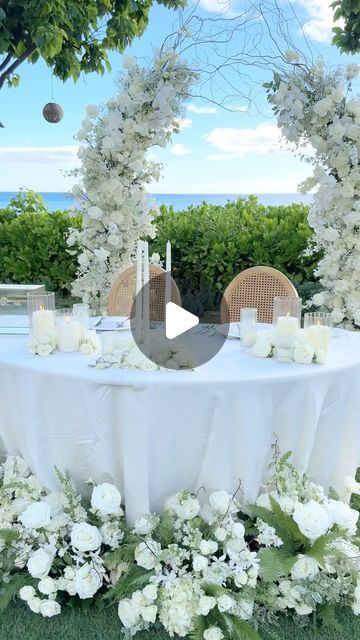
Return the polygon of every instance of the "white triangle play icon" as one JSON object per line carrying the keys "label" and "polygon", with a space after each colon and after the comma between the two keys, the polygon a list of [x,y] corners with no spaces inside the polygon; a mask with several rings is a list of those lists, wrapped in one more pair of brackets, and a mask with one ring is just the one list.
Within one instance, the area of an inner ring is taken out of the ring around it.
{"label": "white triangle play icon", "polygon": [[199,323],[199,318],[193,314],[180,307],[174,303],[170,302],[166,304],[166,338],[172,339],[194,327]]}

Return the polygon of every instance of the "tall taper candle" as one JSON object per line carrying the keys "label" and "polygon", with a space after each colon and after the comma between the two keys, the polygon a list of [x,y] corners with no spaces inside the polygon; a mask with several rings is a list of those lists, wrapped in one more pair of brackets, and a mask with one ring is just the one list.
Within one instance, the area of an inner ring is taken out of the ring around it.
{"label": "tall taper candle", "polygon": [[143,274],[143,326],[144,340],[146,340],[149,329],[149,315],[150,317],[149,304],[150,300],[149,295],[149,286],[150,288],[149,279],[149,261],[148,242],[144,242],[143,245],[144,251]]}
{"label": "tall taper candle", "polygon": [[165,290],[165,307],[168,302],[171,302],[171,245],[170,241],[167,241],[166,248],[166,267]]}
{"label": "tall taper candle", "polygon": [[135,313],[135,332],[136,338],[139,342],[141,340],[142,328],[142,267],[143,247],[143,243],[140,239],[137,244],[136,265],[136,290]]}

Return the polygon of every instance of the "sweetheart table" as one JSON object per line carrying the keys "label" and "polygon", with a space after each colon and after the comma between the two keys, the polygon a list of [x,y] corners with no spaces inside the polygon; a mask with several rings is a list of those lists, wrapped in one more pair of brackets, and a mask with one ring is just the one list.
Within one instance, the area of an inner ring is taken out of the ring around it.
{"label": "sweetheart table", "polygon": [[27,352],[27,335],[0,335],[0,441],[3,452],[22,455],[44,484],[55,491],[58,486],[54,466],[69,471],[79,485],[91,476],[96,482],[115,481],[125,498],[129,523],[144,511],[158,511],[168,496],[183,488],[195,491],[202,487],[209,491],[221,489],[234,492],[241,481],[240,497],[252,502],[267,476],[274,434],[278,435],[282,451],[293,450],[293,463],[315,481],[334,488],[343,495],[343,476],[354,474],[360,462],[360,333],[343,332],[332,340],[330,356],[326,365],[304,365],[280,363],[272,359],[257,359],[241,348],[238,340],[227,340],[219,353],[209,362],[193,371],[146,371],[90,368],[96,356],[60,353],[47,357],[33,356]]}

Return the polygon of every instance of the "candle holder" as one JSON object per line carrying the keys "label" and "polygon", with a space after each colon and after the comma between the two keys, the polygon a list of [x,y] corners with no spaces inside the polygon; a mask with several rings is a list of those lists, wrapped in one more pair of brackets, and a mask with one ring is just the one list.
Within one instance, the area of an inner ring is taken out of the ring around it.
{"label": "candle holder", "polygon": [[56,310],[56,340],[59,352],[73,352],[79,350],[80,343],[82,336],[82,326],[79,320],[74,317],[71,309],[65,308]]}
{"label": "candle holder", "polygon": [[275,356],[279,361],[288,362],[292,359],[292,355],[293,341],[301,326],[301,315],[302,301],[300,298],[284,297],[274,297],[273,308],[273,322],[275,337]]}
{"label": "candle holder", "polygon": [[240,336],[242,343],[244,347],[250,347],[254,344],[256,340],[257,326],[257,308],[240,308]]}
{"label": "candle holder", "polygon": [[328,351],[330,343],[332,327],[331,313],[314,312],[316,313],[309,312],[304,315],[304,330],[306,338],[311,345],[316,351],[320,351],[326,355]]}
{"label": "candle holder", "polygon": [[54,338],[55,336],[55,294],[52,292],[29,292],[27,295],[27,306],[28,310],[30,334],[37,337],[48,335]]}
{"label": "candle holder", "polygon": [[72,314],[74,319],[79,321],[81,325],[82,329],[82,338],[88,333],[89,327],[89,305],[85,303],[75,303],[72,308]]}

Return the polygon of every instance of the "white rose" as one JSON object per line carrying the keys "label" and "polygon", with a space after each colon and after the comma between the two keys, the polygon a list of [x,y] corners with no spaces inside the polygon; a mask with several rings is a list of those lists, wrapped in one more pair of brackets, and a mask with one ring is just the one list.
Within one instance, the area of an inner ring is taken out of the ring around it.
{"label": "white rose", "polygon": [[130,599],[124,599],[119,602],[118,609],[118,615],[124,627],[129,628],[136,626],[140,620],[140,615],[138,609],[134,607]]}
{"label": "white rose", "polygon": [[211,597],[204,595],[200,597],[199,603],[197,611],[197,615],[207,616],[209,614],[210,610],[214,608],[216,605],[216,599],[213,597]]}
{"label": "white rose", "polygon": [[235,600],[231,597],[226,594],[220,596],[217,600],[217,605],[220,612],[224,612],[228,611],[232,609],[235,603]]}
{"label": "white rose", "polygon": [[95,219],[101,219],[102,215],[103,217],[103,212],[99,207],[95,206],[90,206],[87,210],[87,214],[90,218]]}
{"label": "white rose", "polygon": [[101,534],[98,528],[83,522],[81,523],[76,523],[73,527],[71,533],[71,545],[77,549],[82,552],[93,551],[97,550],[101,545],[102,539]]}
{"label": "white rose", "polygon": [[218,491],[212,493],[209,498],[209,502],[214,511],[220,515],[224,515],[228,512],[233,511],[232,506],[233,500],[231,495],[224,491]]}
{"label": "white rose", "polygon": [[81,568],[76,571],[75,577],[75,581],[76,591],[80,599],[92,598],[94,595],[102,585],[102,578],[97,569],[91,565],[86,562]]}
{"label": "white rose", "polygon": [[312,579],[319,573],[319,569],[317,561],[315,559],[305,555],[300,555],[291,570],[291,576],[293,580]]}
{"label": "white rose", "polygon": [[350,476],[346,476],[344,480],[344,484],[345,488],[348,493],[360,495],[360,483],[356,481],[354,477]]}
{"label": "white rose", "polygon": [[273,348],[272,342],[269,340],[259,336],[255,342],[251,350],[253,356],[260,358],[266,358],[271,356]]}
{"label": "white rose", "polygon": [[19,520],[24,526],[29,529],[37,529],[42,527],[46,527],[50,522],[50,516],[51,514],[50,507],[45,501],[41,501],[30,504],[20,515]]}
{"label": "white rose", "polygon": [[38,355],[43,356],[50,356],[53,351],[53,346],[50,344],[39,344],[37,348],[37,351]]}
{"label": "white rose", "polygon": [[219,542],[224,542],[228,536],[226,529],[222,527],[217,527],[214,533],[215,536]]}
{"label": "white rose", "polygon": [[51,617],[57,615],[61,613],[61,608],[60,604],[53,600],[44,600],[41,602],[40,613],[45,617]]}
{"label": "white rose", "polygon": [[206,556],[208,555],[212,555],[217,552],[218,548],[218,544],[216,541],[210,540],[202,540],[199,547],[200,549],[201,554]]}
{"label": "white rose", "polygon": [[56,592],[57,590],[55,581],[54,581],[51,577],[47,576],[45,577],[39,581],[38,585],[38,589],[41,593],[45,595],[49,595]]}
{"label": "white rose", "polygon": [[204,640],[221,640],[225,637],[223,633],[219,627],[211,626],[213,627],[209,627],[206,631],[205,630],[203,636]]}
{"label": "white rose", "polygon": [[298,615],[310,615],[313,611],[313,609],[308,605],[304,603],[300,603],[302,604],[296,604],[295,606],[295,610]]}
{"label": "white rose", "polygon": [[112,514],[121,515],[122,511],[120,507],[121,503],[121,495],[115,485],[108,483],[103,483],[94,487],[91,498],[91,506],[102,515],[108,515]]}
{"label": "white rose", "polygon": [[238,605],[238,608],[237,613],[242,620],[248,620],[252,618],[254,606],[254,602],[249,600],[241,600]]}
{"label": "white rose", "polygon": [[208,567],[208,560],[205,556],[199,555],[195,555],[193,558],[193,567],[194,571],[198,572],[203,571]]}
{"label": "white rose", "polygon": [[315,540],[319,537],[326,534],[332,524],[332,519],[330,513],[325,507],[313,500],[311,500],[304,504],[300,503],[296,503],[293,515],[293,519],[297,523],[302,534],[311,540]]}
{"label": "white rose", "polygon": [[44,550],[45,549],[40,548],[31,555],[27,563],[27,568],[32,577],[37,578],[42,578],[46,576],[49,572],[51,568],[53,560],[53,555]]}
{"label": "white rose", "polygon": [[235,522],[232,524],[231,531],[231,536],[237,539],[243,539],[245,534],[245,529],[244,525],[240,522]]}
{"label": "white rose", "polygon": [[156,527],[158,523],[158,517],[150,514],[146,514],[138,518],[135,522],[134,528],[134,532],[139,535],[149,535]]}
{"label": "white rose", "polygon": [[191,520],[197,516],[200,512],[201,506],[198,500],[190,496],[182,501],[178,503],[175,507],[175,512],[181,520]]}
{"label": "white rose", "polygon": [[155,623],[158,609],[156,605],[151,605],[149,606],[145,606],[141,608],[141,615],[144,621],[151,623]]}
{"label": "white rose", "polygon": [[31,611],[35,613],[40,613],[41,606],[42,602],[40,598],[36,597],[33,598],[27,601],[27,603]]}
{"label": "white rose", "polygon": [[25,586],[20,589],[19,594],[20,599],[26,602],[30,600],[36,596],[36,592],[33,586]]}
{"label": "white rose", "polygon": [[240,588],[246,584],[248,580],[248,576],[246,572],[243,570],[238,573],[235,574],[234,579],[235,585]]}
{"label": "white rose", "polygon": [[149,584],[143,589],[142,593],[145,598],[147,601],[152,602],[156,600],[157,598],[157,588],[154,584]]}
{"label": "white rose", "polygon": [[120,245],[121,239],[119,235],[111,234],[108,237],[108,242],[111,246],[116,247],[117,247]]}
{"label": "white rose", "polygon": [[336,524],[343,529],[347,531],[350,535],[355,535],[357,527],[357,522],[359,517],[359,513],[357,510],[351,509],[349,505],[343,502],[336,500],[330,499],[326,505],[327,508],[334,524]]}
{"label": "white rose", "polygon": [[294,346],[293,353],[293,359],[296,363],[301,364],[309,364],[313,361],[314,355],[314,351],[313,347],[309,344],[305,342],[296,342]]}
{"label": "white rose", "polygon": [[138,565],[143,567],[148,570],[152,570],[155,566],[157,558],[161,551],[161,547],[160,544],[151,539],[141,543],[135,548],[135,560]]}

